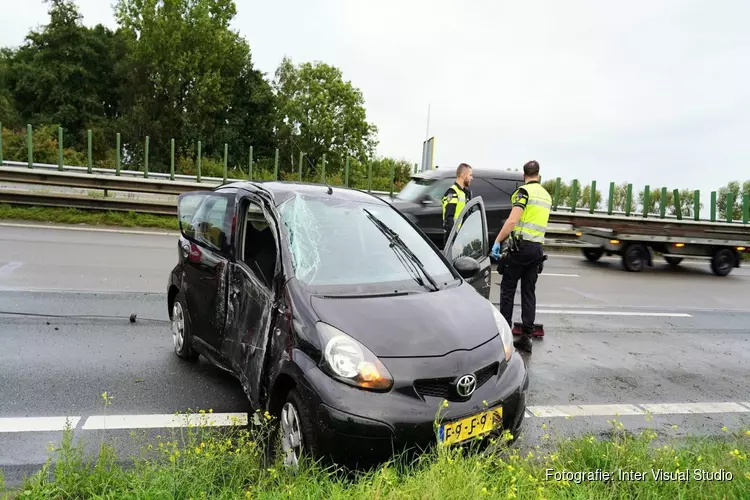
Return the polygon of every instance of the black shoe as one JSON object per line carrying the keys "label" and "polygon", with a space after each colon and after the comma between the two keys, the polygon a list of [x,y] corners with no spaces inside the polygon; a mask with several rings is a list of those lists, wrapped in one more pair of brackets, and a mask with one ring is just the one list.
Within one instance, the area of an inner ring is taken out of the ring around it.
{"label": "black shoe", "polygon": [[531,354],[532,350],[532,340],[530,335],[523,335],[514,342],[514,346],[519,350],[525,351]]}

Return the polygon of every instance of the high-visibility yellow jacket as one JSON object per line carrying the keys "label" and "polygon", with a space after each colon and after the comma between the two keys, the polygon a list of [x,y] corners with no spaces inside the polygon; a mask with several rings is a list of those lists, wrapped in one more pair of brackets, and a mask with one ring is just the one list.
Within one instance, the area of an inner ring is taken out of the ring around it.
{"label": "high-visibility yellow jacket", "polygon": [[514,207],[519,207],[524,210],[519,221],[514,228],[513,231],[516,236],[522,235],[524,241],[531,241],[543,244],[551,209],[552,203],[551,197],[538,181],[531,181],[520,187],[514,192],[511,198]]}

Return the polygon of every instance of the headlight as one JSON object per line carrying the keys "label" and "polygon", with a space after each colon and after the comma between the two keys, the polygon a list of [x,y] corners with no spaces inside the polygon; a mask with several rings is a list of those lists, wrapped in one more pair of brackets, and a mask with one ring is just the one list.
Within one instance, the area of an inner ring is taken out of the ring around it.
{"label": "headlight", "polygon": [[498,331],[501,337],[504,346],[505,360],[509,361],[514,350],[512,332],[510,326],[495,305],[488,301],[492,311]]}
{"label": "headlight", "polygon": [[394,383],[392,377],[382,362],[370,351],[360,343],[336,328],[323,322],[317,322],[316,328],[322,339],[324,347],[321,368],[334,378],[350,385],[360,388],[385,391],[390,389]]}

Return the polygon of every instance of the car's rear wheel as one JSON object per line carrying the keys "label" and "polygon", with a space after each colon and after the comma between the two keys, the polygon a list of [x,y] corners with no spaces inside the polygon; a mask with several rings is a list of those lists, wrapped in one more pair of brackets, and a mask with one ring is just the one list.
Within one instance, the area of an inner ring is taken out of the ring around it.
{"label": "car's rear wheel", "polygon": [[735,255],[731,250],[725,248],[717,250],[712,258],[711,265],[712,271],[718,276],[727,276],[733,268],[735,264]]}
{"label": "car's rear wheel", "polygon": [[178,357],[191,361],[197,360],[200,354],[193,348],[192,341],[192,336],[190,330],[189,321],[187,317],[184,297],[182,292],[178,292],[174,300],[171,317],[171,326],[173,338],[174,350]]}

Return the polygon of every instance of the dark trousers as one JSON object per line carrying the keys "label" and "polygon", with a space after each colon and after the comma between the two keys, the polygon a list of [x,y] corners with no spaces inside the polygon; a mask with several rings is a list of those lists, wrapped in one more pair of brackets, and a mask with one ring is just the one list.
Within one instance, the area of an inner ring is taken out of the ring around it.
{"label": "dark trousers", "polygon": [[504,267],[501,284],[500,312],[511,327],[513,327],[512,318],[516,288],[519,280],[521,281],[522,321],[524,334],[530,334],[534,331],[536,304],[535,289],[539,271],[539,266],[544,256],[543,248],[541,244],[523,241],[521,249],[517,252],[509,254]]}

